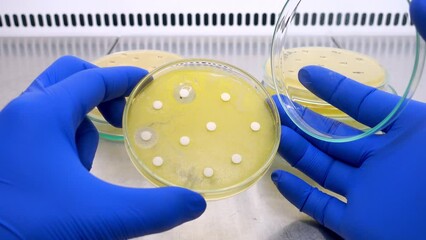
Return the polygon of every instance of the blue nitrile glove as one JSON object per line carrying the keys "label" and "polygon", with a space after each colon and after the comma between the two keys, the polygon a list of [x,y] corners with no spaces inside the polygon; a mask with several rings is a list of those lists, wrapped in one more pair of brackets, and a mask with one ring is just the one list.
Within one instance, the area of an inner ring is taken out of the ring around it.
{"label": "blue nitrile glove", "polygon": [[[283,126],[279,152],[288,162],[327,189],[346,197],[347,204],[318,190],[292,174],[279,170],[272,173],[272,179],[281,193],[301,211],[306,213],[325,226],[346,239],[424,239],[426,235],[425,219],[426,215],[426,192],[422,190],[426,187],[426,148],[424,144],[426,140],[426,104],[411,100],[397,120],[385,129],[383,135],[373,135],[360,140],[346,143],[330,143],[312,138],[296,127],[280,106],[279,110]],[[368,126],[374,126],[390,112],[399,98],[395,96],[361,84],[325,68],[310,66],[302,69],[298,75],[302,84],[318,96],[344,111],[354,118]],[[360,131],[343,124],[333,125],[333,121],[319,121],[323,130],[329,129],[338,135],[353,134]],[[305,117],[311,119],[323,117],[306,109]],[[275,100],[279,106],[276,95]]]}
{"label": "blue nitrile glove", "polygon": [[[98,143],[98,132],[85,115],[97,105],[104,101],[104,113],[115,112],[123,108],[122,97],[126,95],[147,72],[139,68],[129,67],[100,68],[74,57],[67,56],[59,59],[37,78],[24,93],[9,103],[0,113],[0,239],[124,239],[163,231],[200,216],[206,206],[204,199],[198,194],[184,189],[172,187],[153,189],[141,189],[121,187],[104,182],[89,173]],[[121,116],[109,115],[106,119],[115,119],[115,125],[121,125]]]}
{"label": "blue nitrile glove", "polygon": [[[280,106],[279,109],[282,122],[282,134],[279,152],[291,165],[299,169],[324,187],[346,197],[347,204],[320,191],[295,176],[280,170],[273,172],[272,178],[280,192],[295,206],[312,217],[320,223],[347,239],[426,239],[426,193],[424,189],[426,185],[426,104],[412,100],[396,121],[386,128],[384,135],[374,135],[357,141],[345,143],[328,143],[313,138],[304,133],[294,125]],[[304,86],[318,96],[344,111],[357,120],[369,126],[374,126],[389,113],[399,99],[398,97],[358,83],[332,71],[320,67],[308,66],[299,71],[299,79]],[[413,0],[411,7],[412,18],[422,36],[426,37],[426,0]],[[319,121],[318,125],[342,135],[346,133],[353,135],[356,130],[342,124],[332,125],[333,121]],[[305,111],[309,119],[321,119],[321,117],[310,111]],[[275,95],[275,101],[279,104]]]}
{"label": "blue nitrile glove", "polygon": [[410,15],[413,22],[416,27],[417,30],[423,38],[424,39],[426,39],[426,0],[412,0],[410,6]]}

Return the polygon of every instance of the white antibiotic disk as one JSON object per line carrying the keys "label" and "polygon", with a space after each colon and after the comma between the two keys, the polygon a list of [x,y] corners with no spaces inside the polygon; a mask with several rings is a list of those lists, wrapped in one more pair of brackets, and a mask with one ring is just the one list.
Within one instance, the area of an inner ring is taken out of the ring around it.
{"label": "white antibiotic disk", "polygon": [[261,127],[260,123],[256,122],[252,122],[250,126],[253,131],[259,131]]}
{"label": "white antibiotic disk", "polygon": [[154,101],[153,103],[153,107],[155,110],[159,110],[162,109],[163,105],[163,103],[162,102],[157,100],[158,101]]}
{"label": "white antibiotic disk", "polygon": [[208,122],[206,125],[207,130],[210,131],[215,131],[217,127],[216,123],[214,122]]}
{"label": "white antibiotic disk", "polygon": [[179,92],[180,97],[182,98],[186,98],[190,95],[190,91],[188,89],[182,88]]}
{"label": "white antibiotic disk", "polygon": [[239,154],[233,154],[232,157],[232,162],[236,164],[237,164],[241,163],[242,159],[242,156]]}
{"label": "white antibiotic disk", "polygon": [[185,146],[189,145],[190,141],[190,138],[187,136],[182,136],[180,139],[180,144],[184,146]]}
{"label": "white antibiotic disk", "polygon": [[148,141],[152,139],[153,134],[149,131],[142,131],[140,135],[142,140],[144,141]]}
{"label": "white antibiotic disk", "polygon": [[214,170],[211,168],[205,168],[203,172],[204,176],[210,178],[208,177],[212,177],[214,173]]}
{"label": "white antibiotic disk", "polygon": [[153,165],[159,167],[163,165],[164,161],[162,157],[156,156],[158,157],[154,157],[152,161]]}
{"label": "white antibiotic disk", "polygon": [[230,94],[225,92],[226,93],[222,93],[221,96],[222,101],[226,102],[230,101],[231,97],[231,95]]}

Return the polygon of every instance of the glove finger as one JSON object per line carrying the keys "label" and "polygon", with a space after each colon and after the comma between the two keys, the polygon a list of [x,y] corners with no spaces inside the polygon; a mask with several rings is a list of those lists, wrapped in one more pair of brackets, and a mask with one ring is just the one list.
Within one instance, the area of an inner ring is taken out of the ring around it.
{"label": "glove finger", "polygon": [[59,114],[61,119],[68,123],[69,122],[73,125],[74,129],[78,126],[87,113],[102,102],[109,101],[113,99],[128,95],[133,88],[147,73],[147,71],[136,67],[112,67],[108,68],[95,68],[79,72],[52,86],[48,89],[50,94],[53,95],[54,100],[59,102],[62,111]]}
{"label": "glove finger", "polygon": [[76,145],[81,163],[82,163],[85,168],[90,171],[99,141],[99,134],[96,128],[90,120],[86,116],[77,129],[75,138],[76,140]]}
{"label": "glove finger", "polygon": [[24,92],[40,91],[41,90],[55,84],[76,73],[84,70],[93,68],[97,68],[95,65],[73,56],[63,56],[50,65],[50,66],[37,77]]}
{"label": "glove finger", "polygon": [[298,169],[322,186],[341,195],[345,196],[349,188],[352,181],[350,181],[352,174],[353,176],[354,169],[346,164],[336,160],[319,150],[305,139],[301,136],[289,128],[283,126],[279,151],[282,156],[294,167]]}
{"label": "glove finger", "polygon": [[[299,72],[299,80],[305,87],[317,96],[343,111],[356,120],[370,127],[374,127],[383,120],[394,108],[400,99],[398,96],[390,94],[369,86],[364,85],[331,70],[317,66],[310,66],[302,68]],[[389,130],[385,128],[385,132]]]}
{"label": "glove finger", "polygon": [[420,35],[426,40],[426,1],[422,0],[412,0],[410,6],[410,15]]}
{"label": "glove finger", "polygon": [[126,101],[124,97],[120,97],[120,98],[113,99],[109,101],[101,103],[98,107],[98,109],[106,120],[112,125],[115,127],[120,128],[122,127],[122,120],[124,109],[126,102]]}
{"label": "glove finger", "polygon": [[[360,166],[369,153],[374,150],[374,144],[370,144],[378,137],[374,136],[367,137],[361,140],[342,143],[333,143],[320,140],[309,135],[296,126],[287,114],[281,104],[278,96],[272,96],[277,106],[282,124],[290,128],[301,136],[309,141],[321,151],[330,156],[341,161],[356,167]],[[317,129],[322,132],[328,132],[332,131],[332,133],[342,136],[353,136],[362,133],[360,131],[337,121],[327,118],[301,106],[295,103],[296,107],[300,108],[304,108],[304,120]],[[282,100],[285,96],[281,96]]]}
{"label": "glove finger", "polygon": [[318,189],[311,186],[302,180],[291,174],[280,170],[277,170],[272,175],[272,179],[280,192],[288,201],[294,205],[301,211],[307,214],[326,227],[341,235],[340,229],[340,223],[346,207],[345,203],[318,190]]}
{"label": "glove finger", "polygon": [[105,226],[116,236],[120,239],[126,239],[144,235],[156,233],[168,230],[183,223],[197,218],[205,211],[206,203],[203,197],[197,193],[182,188],[174,187],[168,187],[152,189],[139,189],[125,188],[116,186],[112,186],[109,192],[109,200],[114,201],[116,204],[105,209],[111,218],[109,226]]}

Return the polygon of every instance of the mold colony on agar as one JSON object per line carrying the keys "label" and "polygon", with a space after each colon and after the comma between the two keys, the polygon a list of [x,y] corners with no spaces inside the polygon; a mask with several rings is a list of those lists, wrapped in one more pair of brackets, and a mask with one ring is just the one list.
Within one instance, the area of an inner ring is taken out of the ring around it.
{"label": "mold colony on agar", "polygon": [[[207,69],[186,69],[170,71],[156,77],[155,73],[151,76],[152,80],[134,93],[127,107],[125,119],[126,142],[128,150],[134,164],[144,176],[156,185],[172,185],[186,187],[204,194],[207,199],[215,199],[229,196],[244,190],[262,176],[269,166],[275,153],[279,136],[276,111],[268,102],[268,96],[265,91],[261,92],[246,81],[227,73],[211,71]],[[150,128],[157,139],[154,145],[146,145],[139,134],[134,134]],[[162,101],[162,108],[157,110],[154,106],[153,101]]]}

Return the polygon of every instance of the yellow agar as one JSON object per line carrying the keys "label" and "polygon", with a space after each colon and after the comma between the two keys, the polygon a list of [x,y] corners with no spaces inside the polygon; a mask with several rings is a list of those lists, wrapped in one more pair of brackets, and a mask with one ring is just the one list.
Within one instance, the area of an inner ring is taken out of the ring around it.
{"label": "yellow agar", "polygon": [[[294,101],[324,116],[329,117],[348,124],[357,128],[362,129],[366,127],[357,122],[341,111],[314,95],[301,84],[298,78],[298,73],[301,68],[311,65],[321,66],[335,71],[361,83],[381,89],[386,85],[386,73],[384,68],[374,59],[366,55],[352,51],[342,49],[322,47],[303,47],[301,48],[294,48],[285,50],[280,59],[282,69],[278,69],[278,65],[274,70],[277,79],[283,79],[283,85],[287,90],[290,98]],[[272,80],[271,67],[271,62],[268,60],[265,67],[265,84],[270,94],[277,94]]]}
{"label": "yellow agar", "polygon": [[[205,70],[186,69],[169,72],[156,78],[139,91],[129,103],[126,118],[126,135],[128,143],[128,149],[135,165],[140,171],[144,175],[156,185],[175,185],[189,188],[202,193],[209,199],[215,199],[225,197],[243,191],[263,175],[269,166],[275,153],[279,136],[279,128],[276,117],[267,101],[268,97],[264,90],[254,87],[243,80],[231,75]],[[156,143],[151,147],[145,147],[138,134],[144,129],[151,129],[156,137]],[[183,103],[176,92],[183,86],[190,87],[194,97],[191,101]],[[161,156],[164,161],[161,167],[153,166],[152,159],[157,156]],[[254,120],[262,125],[260,132],[251,131],[250,125]],[[188,136],[191,140],[189,146],[182,146],[178,140],[183,136]],[[238,164],[232,163],[232,156],[236,153],[240,154],[244,160]],[[156,110],[152,107],[152,103],[157,100],[162,101],[164,107],[160,110]],[[204,168],[210,168],[214,169],[214,175],[208,178],[203,175]],[[208,131],[205,126],[209,122],[215,122],[217,126],[216,131]],[[221,100],[221,94],[225,92],[229,93],[232,98],[228,102]]]}
{"label": "yellow agar", "polygon": [[[386,77],[386,73],[384,69],[375,59],[357,52],[341,49],[321,47],[305,47],[303,48],[295,48],[286,50],[282,56],[281,62],[282,64],[282,69],[275,68],[275,74],[280,78],[284,79],[284,85],[289,92],[289,94],[294,100],[299,102],[312,108],[331,108],[328,104],[314,95],[301,84],[298,79],[298,73],[300,69],[306,66],[311,65],[321,66],[330,69],[346,76],[347,77],[364,84],[378,88],[382,88],[385,84]],[[273,88],[271,69],[269,60],[266,65],[265,69],[266,73],[266,84]],[[271,92],[276,93],[275,89],[270,89]]]}

